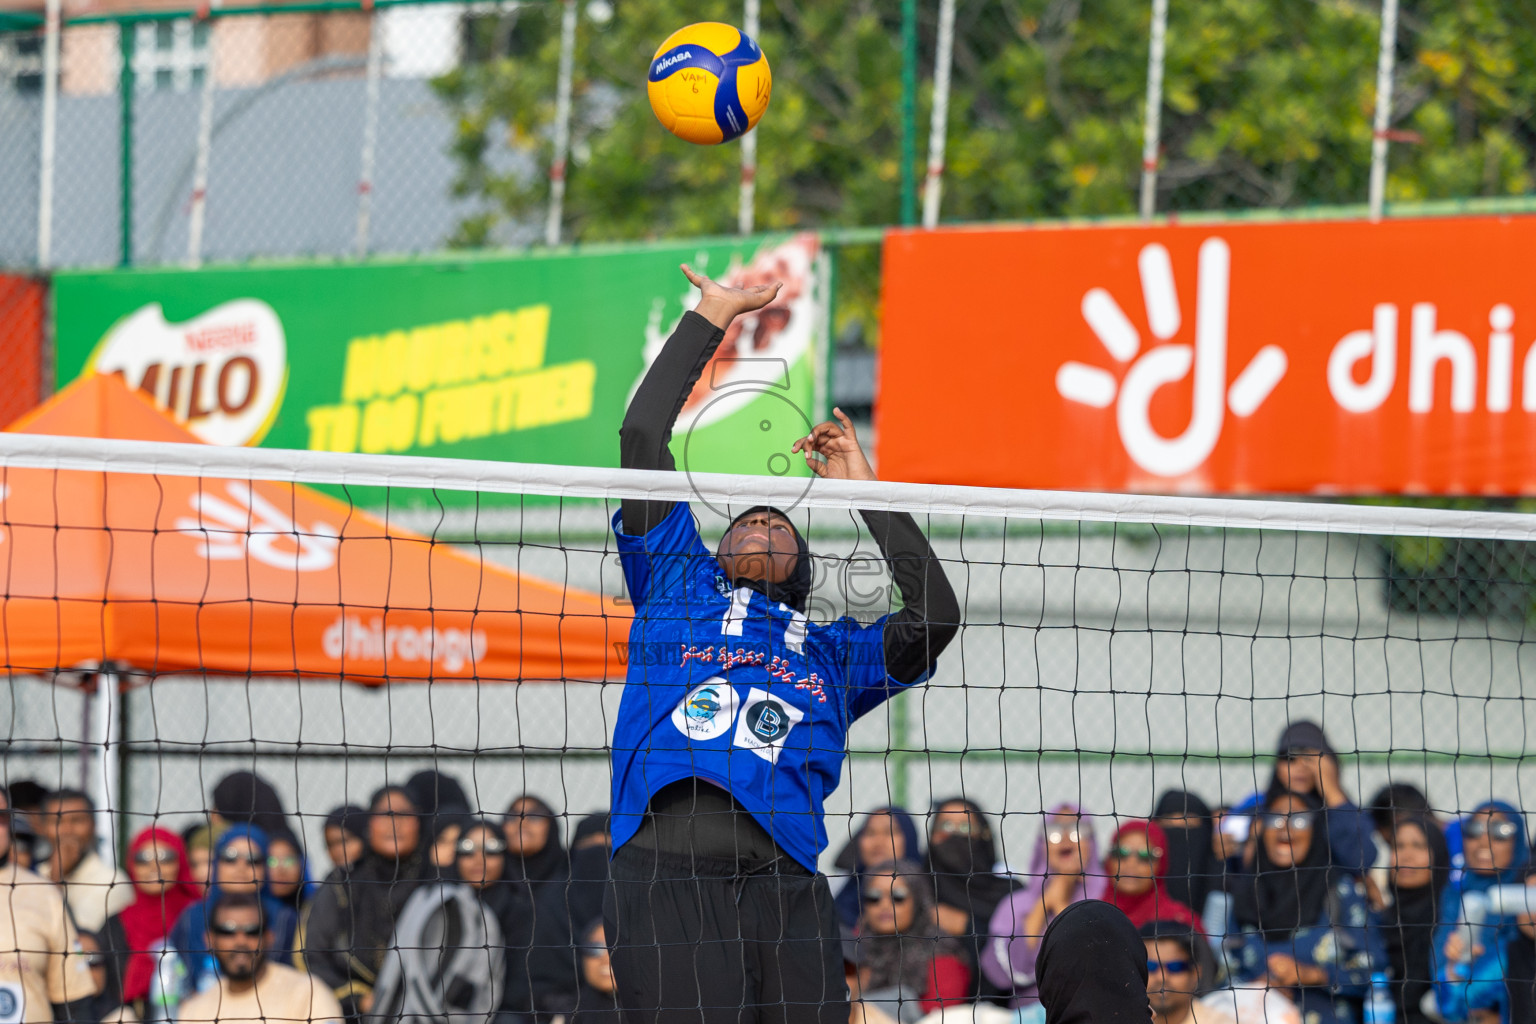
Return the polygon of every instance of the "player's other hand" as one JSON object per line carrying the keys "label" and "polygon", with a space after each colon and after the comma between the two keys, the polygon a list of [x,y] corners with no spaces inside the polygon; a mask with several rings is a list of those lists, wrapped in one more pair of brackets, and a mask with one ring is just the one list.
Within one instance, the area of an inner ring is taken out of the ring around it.
{"label": "player's other hand", "polygon": [[877,478],[861,447],[851,420],[838,408],[833,409],[837,422],[827,421],[815,427],[808,436],[795,442],[791,452],[803,453],[807,464],[817,476],[835,479],[873,480]]}
{"label": "player's other hand", "polygon": [[688,264],[682,264],[681,269],[686,278],[701,292],[701,298],[694,310],[716,326],[725,330],[736,316],[760,309],[773,301],[782,286],[782,281],[742,288],[727,287],[693,270]]}

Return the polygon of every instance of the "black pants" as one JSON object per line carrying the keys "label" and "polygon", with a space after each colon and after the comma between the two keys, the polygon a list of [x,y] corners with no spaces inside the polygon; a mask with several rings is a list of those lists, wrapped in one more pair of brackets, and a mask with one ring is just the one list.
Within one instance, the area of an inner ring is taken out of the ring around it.
{"label": "black pants", "polygon": [[[651,823],[614,855],[604,915],[619,1003],[627,1024],[846,1024],[849,1013],[839,929],[828,882],[779,852],[760,828],[738,825],[740,813],[699,811],[658,828]],[[723,847],[722,822],[735,829]]]}

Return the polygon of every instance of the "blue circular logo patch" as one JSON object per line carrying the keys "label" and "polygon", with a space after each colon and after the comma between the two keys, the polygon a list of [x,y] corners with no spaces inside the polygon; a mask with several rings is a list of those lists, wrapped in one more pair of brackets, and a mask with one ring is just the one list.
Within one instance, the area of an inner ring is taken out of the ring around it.
{"label": "blue circular logo patch", "polygon": [[793,722],[780,703],[772,699],[761,701],[749,708],[745,714],[746,724],[752,735],[763,742],[771,744],[784,737],[792,726]]}

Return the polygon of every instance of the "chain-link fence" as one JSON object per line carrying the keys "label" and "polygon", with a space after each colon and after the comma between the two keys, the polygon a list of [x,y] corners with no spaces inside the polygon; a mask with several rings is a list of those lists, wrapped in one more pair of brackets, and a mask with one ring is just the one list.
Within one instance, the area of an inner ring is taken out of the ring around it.
{"label": "chain-link fence", "polygon": [[[164,264],[238,260],[261,256],[327,256],[436,249],[444,245],[469,205],[454,198],[453,125],[434,96],[431,81],[457,61],[463,5],[439,4],[376,11],[303,9],[273,13],[116,19],[72,24],[63,31],[54,147],[50,266]],[[43,152],[41,74],[28,72],[0,103],[16,146],[7,147],[8,217],[0,247],[7,262],[28,263],[37,258],[40,170],[50,162]],[[36,54],[42,37],[36,33],[12,33],[7,40],[13,50]]]}
{"label": "chain-link fence", "polygon": [[[1383,33],[1383,9],[1373,3],[1208,5],[1121,0],[1088,8],[1069,0],[800,5],[589,0],[382,3],[321,2],[172,11],[128,3],[78,13],[66,2],[55,75],[39,11],[8,15],[0,30],[0,262],[17,266],[129,265],[412,252],[450,247],[729,233],[741,227],[854,227],[916,220],[920,208],[943,220],[1131,215],[1139,208],[1165,214],[1365,203],[1375,156],[1381,156],[1381,195],[1388,204],[1525,195],[1533,185],[1536,85],[1516,57],[1536,44],[1531,22],[1499,6],[1411,0]],[[775,102],[752,147],[693,148],[665,136],[646,110],[643,69],[653,47],[679,24],[707,18],[757,25],[775,73]],[[563,199],[548,230],[556,183]]]}

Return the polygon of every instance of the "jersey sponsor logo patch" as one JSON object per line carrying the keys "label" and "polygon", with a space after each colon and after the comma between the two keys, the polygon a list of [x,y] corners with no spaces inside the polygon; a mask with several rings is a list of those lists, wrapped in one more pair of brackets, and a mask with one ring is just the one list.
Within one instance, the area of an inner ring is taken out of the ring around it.
{"label": "jersey sponsor logo patch", "polygon": [[719,677],[713,677],[691,690],[673,711],[671,718],[675,728],[692,740],[709,740],[724,735],[731,725],[739,705],[736,689]]}
{"label": "jersey sponsor logo patch", "polygon": [[804,712],[758,688],[754,687],[749,690],[743,711],[737,722],[733,745],[747,749],[775,765],[791,730],[804,719]]}
{"label": "jersey sponsor logo patch", "polygon": [[20,1024],[23,1018],[24,1000],[22,987],[19,983],[5,982],[0,982],[0,1024]]}

